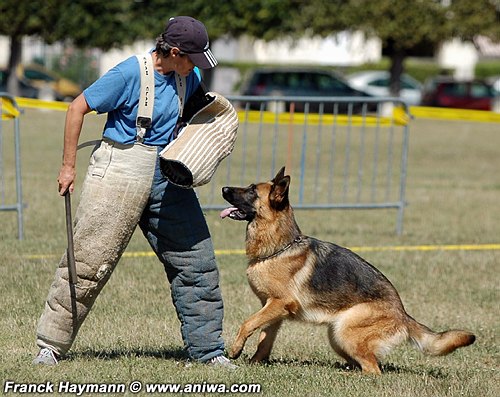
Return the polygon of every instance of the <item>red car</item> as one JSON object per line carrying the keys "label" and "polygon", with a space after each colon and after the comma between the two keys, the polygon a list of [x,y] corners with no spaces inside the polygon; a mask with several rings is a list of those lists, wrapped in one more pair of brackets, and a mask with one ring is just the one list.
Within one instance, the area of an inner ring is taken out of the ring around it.
{"label": "red car", "polygon": [[425,85],[422,100],[422,106],[430,106],[456,108],[480,110],[492,110],[495,94],[492,86],[483,80],[458,81],[450,78],[438,78],[432,80]]}

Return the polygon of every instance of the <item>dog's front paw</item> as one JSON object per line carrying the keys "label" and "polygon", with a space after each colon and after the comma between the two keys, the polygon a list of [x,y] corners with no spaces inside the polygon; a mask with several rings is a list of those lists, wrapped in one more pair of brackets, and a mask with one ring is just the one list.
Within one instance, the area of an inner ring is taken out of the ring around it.
{"label": "dog's front paw", "polygon": [[234,343],[231,348],[230,352],[229,353],[229,357],[232,359],[237,359],[241,354],[243,350],[243,346],[239,344],[235,343]]}
{"label": "dog's front paw", "polygon": [[258,350],[250,360],[250,363],[253,364],[265,363],[269,361],[269,355],[262,355]]}

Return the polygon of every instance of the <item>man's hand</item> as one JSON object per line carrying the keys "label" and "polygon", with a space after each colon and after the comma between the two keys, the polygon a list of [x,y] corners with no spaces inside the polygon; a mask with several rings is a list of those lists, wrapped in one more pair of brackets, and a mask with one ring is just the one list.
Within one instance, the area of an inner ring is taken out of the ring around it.
{"label": "man's hand", "polygon": [[58,178],[59,189],[59,193],[62,197],[69,189],[69,193],[73,193],[74,189],[74,183],[76,176],[76,172],[74,167],[67,166],[63,165],[60,170]]}

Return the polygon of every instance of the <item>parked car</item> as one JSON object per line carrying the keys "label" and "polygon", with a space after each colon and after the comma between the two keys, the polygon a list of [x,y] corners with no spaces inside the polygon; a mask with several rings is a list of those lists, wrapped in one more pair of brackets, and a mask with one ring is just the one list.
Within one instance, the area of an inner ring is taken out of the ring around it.
{"label": "parked car", "polygon": [[70,101],[77,97],[82,91],[80,86],[76,83],[68,79],[61,77],[42,66],[37,64],[30,64],[26,65],[20,65],[18,71],[18,76],[23,77],[34,86],[41,90],[47,91],[47,88],[51,89],[55,94],[55,99],[58,100]]}
{"label": "parked car", "polygon": [[[27,98],[39,98],[39,89],[28,82],[24,79],[20,79],[19,86],[20,91],[19,96]],[[5,70],[0,70],[0,92],[7,92],[7,84],[8,72]]]}
{"label": "parked car", "polygon": [[[391,96],[389,87],[390,83],[390,74],[388,71],[374,70],[369,71],[363,71],[351,74],[346,77],[351,86],[374,96],[386,97]],[[400,93],[399,97],[409,105],[419,105],[422,97],[422,84],[408,74],[402,74],[400,82]]]}
{"label": "parked car", "polygon": [[493,87],[494,93],[496,96],[500,96],[500,76],[495,76],[487,79],[487,80],[492,86]]}
{"label": "parked car", "polygon": [[[259,96],[278,96],[289,97],[293,96],[316,97],[354,97],[369,98],[369,95],[352,87],[340,76],[332,72],[314,69],[257,69],[252,72],[242,90],[242,95]],[[319,102],[309,102],[309,112],[317,112],[321,109]],[[325,102],[323,112],[333,112],[335,107],[333,102]],[[295,112],[304,112],[305,108],[305,102],[295,102]],[[344,112],[348,111],[348,103],[340,103],[338,106],[338,112]],[[352,107],[352,112],[360,112],[362,108],[362,103],[355,103]],[[260,109],[260,102],[249,102],[250,109]],[[291,102],[289,101],[284,101],[285,110],[289,111]],[[373,104],[369,104],[368,110],[373,110]]]}
{"label": "parked car", "polygon": [[425,84],[422,101],[422,105],[427,106],[445,107],[480,110],[492,110],[494,102],[495,94],[492,85],[483,80],[458,81],[448,77],[438,77],[430,80]]}

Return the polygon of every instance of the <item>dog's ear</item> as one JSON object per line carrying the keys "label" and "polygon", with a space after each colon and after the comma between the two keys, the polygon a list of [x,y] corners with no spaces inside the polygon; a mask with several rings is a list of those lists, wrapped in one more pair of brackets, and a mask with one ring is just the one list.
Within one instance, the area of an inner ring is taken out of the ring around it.
{"label": "dog's ear", "polygon": [[270,202],[272,207],[278,210],[282,210],[289,205],[288,195],[289,191],[290,180],[290,176],[284,176],[284,166],[274,179],[272,189],[270,193]]}
{"label": "dog's ear", "polygon": [[285,166],[283,166],[278,172],[272,181],[274,185],[275,184],[278,184],[280,180],[284,178],[285,176]]}

